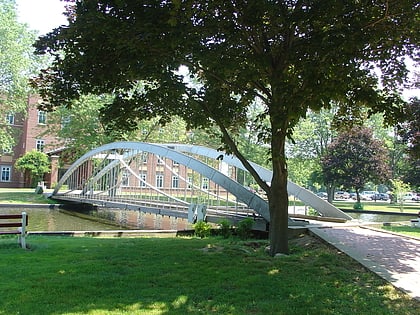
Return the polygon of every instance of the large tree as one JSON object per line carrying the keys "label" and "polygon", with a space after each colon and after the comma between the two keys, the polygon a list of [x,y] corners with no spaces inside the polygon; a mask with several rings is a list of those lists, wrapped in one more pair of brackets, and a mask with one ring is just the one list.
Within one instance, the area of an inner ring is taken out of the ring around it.
{"label": "large tree", "polygon": [[321,161],[324,177],[326,184],[333,187],[338,186],[348,189],[355,189],[357,200],[360,204],[360,192],[364,187],[366,183],[370,181],[378,184],[383,183],[389,178],[390,172],[387,159],[389,155],[383,142],[373,137],[372,130],[361,126],[357,126],[349,130],[343,132],[329,145],[328,150]]}
{"label": "large tree", "polygon": [[15,144],[13,130],[9,125],[5,124],[5,118],[7,114],[15,115],[26,111],[26,100],[29,90],[29,75],[34,73],[35,58],[33,52],[34,49],[32,45],[35,40],[35,34],[29,31],[25,24],[18,23],[17,18],[16,5],[15,0],[0,0],[0,127],[0,151],[11,148]]}
{"label": "large tree", "polygon": [[[287,0],[280,1],[256,0],[245,1],[233,0],[200,1],[194,0],[174,0],[170,1],[144,0],[135,1],[113,0],[85,1],[77,0],[68,14],[70,22],[68,27],[63,27],[41,38],[36,45],[39,53],[49,53],[55,58],[51,67],[44,70],[34,83],[39,87],[41,95],[47,99],[46,107],[58,106],[87,93],[114,93],[114,99],[103,111],[103,115],[111,125],[120,128],[135,128],[138,120],[159,116],[163,118],[179,114],[190,127],[219,126],[223,145],[239,158],[268,196],[270,212],[270,254],[288,253],[288,214],[287,169],[285,150],[286,138],[292,135],[294,126],[309,108],[315,110],[330,106],[332,100],[339,101],[347,107],[355,108],[362,103],[370,106],[372,112],[385,111],[389,119],[398,115],[400,99],[395,90],[406,74],[402,56],[415,54],[418,41],[418,2],[414,0],[385,1]],[[269,145],[273,174],[271,185],[262,180],[247,162],[237,146],[234,135],[247,121],[247,109],[256,98],[262,103],[263,109],[255,121],[255,133]],[[186,77],[193,78],[197,84],[192,84]],[[382,76],[379,86],[378,72]],[[372,71],[375,66],[382,71]]]}

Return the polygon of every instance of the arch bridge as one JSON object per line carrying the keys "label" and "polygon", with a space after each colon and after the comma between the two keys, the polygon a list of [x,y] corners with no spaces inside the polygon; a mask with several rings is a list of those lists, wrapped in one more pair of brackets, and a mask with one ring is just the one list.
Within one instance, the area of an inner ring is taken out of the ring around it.
{"label": "arch bridge", "polygon": [[[248,186],[252,181],[252,177],[235,156],[202,146],[178,144],[157,144],[138,142],[114,142],[97,148],[80,157],[68,170],[59,181],[51,197],[54,199],[94,204],[104,207],[117,208],[171,216],[179,218],[188,218],[190,223],[205,218],[209,221],[217,222],[222,218],[237,220],[249,216],[267,223],[270,219],[268,203],[262,192],[255,191]],[[315,209],[323,216],[352,220],[349,216],[311,192],[289,181],[288,186],[289,195],[293,195],[309,206]],[[264,181],[271,182],[272,171],[250,162]],[[290,218],[289,225],[300,224]]]}

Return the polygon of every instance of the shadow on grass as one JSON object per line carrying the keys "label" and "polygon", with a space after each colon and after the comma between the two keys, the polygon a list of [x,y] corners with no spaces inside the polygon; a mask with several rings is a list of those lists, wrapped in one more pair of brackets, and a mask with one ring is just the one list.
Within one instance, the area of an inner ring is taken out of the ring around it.
{"label": "shadow on grass", "polygon": [[415,313],[420,310],[420,304],[397,291],[347,257],[307,236],[291,243],[291,256],[273,259],[263,252],[267,241],[240,241],[233,239],[224,240],[217,238],[202,239],[190,238],[124,238],[116,239],[45,237],[36,236],[28,239],[31,249],[26,251],[0,242],[2,278],[0,284],[0,314],[318,314],[407,314],[407,308]]}

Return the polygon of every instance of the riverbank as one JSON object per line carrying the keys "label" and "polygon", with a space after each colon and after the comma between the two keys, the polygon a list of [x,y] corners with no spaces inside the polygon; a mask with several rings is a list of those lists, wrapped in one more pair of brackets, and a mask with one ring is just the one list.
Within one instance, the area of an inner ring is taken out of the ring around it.
{"label": "riverbank", "polygon": [[394,213],[403,214],[403,215],[407,213],[412,214],[418,214],[420,211],[420,202],[406,202],[402,208],[397,204],[390,204],[389,202],[379,201],[362,201],[363,210],[355,210],[353,207],[355,202],[343,201],[335,201],[333,204],[338,208],[343,211],[357,212],[358,211],[365,212],[369,211],[386,212]]}
{"label": "riverbank", "polygon": [[[35,193],[35,188],[0,188],[0,204],[39,204],[43,205],[46,204],[57,204],[58,202],[52,199],[46,198],[45,194],[39,194]],[[52,192],[52,190],[45,192]]]}

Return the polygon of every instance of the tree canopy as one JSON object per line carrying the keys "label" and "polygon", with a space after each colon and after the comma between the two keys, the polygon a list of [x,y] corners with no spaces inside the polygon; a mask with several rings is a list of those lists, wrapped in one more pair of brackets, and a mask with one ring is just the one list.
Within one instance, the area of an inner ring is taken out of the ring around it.
{"label": "tree canopy", "polygon": [[399,123],[397,127],[398,133],[402,140],[402,142],[408,146],[407,151],[407,161],[410,166],[405,175],[404,178],[405,181],[410,183],[413,187],[420,188],[420,98],[412,98],[406,105],[404,110],[405,118],[403,122]]}
{"label": "tree canopy", "polygon": [[329,145],[327,154],[322,158],[322,165],[324,177],[327,185],[334,186],[343,187],[347,189],[355,189],[357,197],[357,201],[360,202],[360,198],[359,194],[367,182],[383,183],[389,178],[390,174],[389,168],[387,163],[388,155],[387,151],[383,142],[373,138],[371,129],[364,127],[354,127],[353,129],[343,132]]}
{"label": "tree canopy", "polygon": [[[384,1],[374,0],[369,2],[324,0],[243,1],[231,0],[205,1],[189,0],[158,1],[154,0],[122,1],[109,0],[93,1],[76,0],[68,13],[70,23],[39,39],[36,45],[38,54],[51,54],[54,58],[53,64],[42,72],[34,83],[47,101],[44,106],[48,108],[65,104],[88,93],[113,93],[114,99],[101,112],[111,128],[136,128],[138,120],[159,116],[163,121],[176,114],[186,121],[188,128],[219,126],[223,146],[237,156],[267,194],[270,206],[270,254],[288,252],[287,237],[288,217],[287,170],[285,150],[285,139],[292,135],[294,127],[301,117],[305,117],[308,109],[317,110],[329,106],[333,100],[342,104],[343,108],[356,110],[361,104],[368,105],[371,113],[384,111],[388,122],[399,115],[401,102],[397,89],[407,75],[402,56],[414,56],[418,42],[418,4],[416,0]],[[234,134],[247,123],[247,110],[256,98],[262,103],[263,109],[255,120],[255,132],[270,148],[273,177],[270,185],[263,181],[247,162],[236,145]],[[188,77],[198,83],[193,85]]]}
{"label": "tree canopy", "polygon": [[34,49],[32,45],[35,40],[35,34],[29,31],[25,25],[17,21],[16,5],[15,0],[0,0],[0,115],[2,128],[0,128],[0,149],[5,150],[11,148],[14,144],[14,139],[12,130],[8,125],[4,126],[4,120],[7,114],[16,114],[26,112],[26,100],[29,90],[29,76],[34,73],[34,64],[35,56],[33,53]]}
{"label": "tree canopy", "polygon": [[48,157],[45,153],[35,150],[33,150],[26,153],[15,161],[15,168],[19,171],[24,172],[28,172],[28,174],[31,178],[32,183],[34,186],[38,182],[42,181],[44,174],[50,171],[50,163]]}
{"label": "tree canopy", "polygon": [[78,100],[73,101],[70,108],[64,107],[59,107],[49,115],[48,119],[49,123],[42,134],[53,134],[57,136],[54,146],[66,148],[60,156],[65,159],[68,155],[68,160],[74,160],[89,151],[104,144],[116,141],[125,141],[123,140],[150,142],[183,142],[181,143],[193,142],[206,143],[205,138],[208,138],[208,134],[201,134],[200,130],[196,130],[187,132],[185,122],[178,117],[172,117],[170,122],[168,122],[164,125],[161,124],[159,117],[145,121],[140,121],[134,131],[128,131],[122,128],[117,128],[110,130],[104,124],[99,115],[100,110],[112,99],[110,95],[103,95],[99,96],[91,95],[84,95]]}

